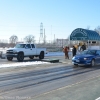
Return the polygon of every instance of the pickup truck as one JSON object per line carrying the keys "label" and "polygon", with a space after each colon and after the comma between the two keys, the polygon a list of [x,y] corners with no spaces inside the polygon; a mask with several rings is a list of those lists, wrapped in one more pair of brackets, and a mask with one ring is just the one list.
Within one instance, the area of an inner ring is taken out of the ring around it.
{"label": "pickup truck", "polygon": [[30,57],[28,58],[33,59],[35,57],[39,57],[39,59],[44,59],[44,56],[46,52],[46,48],[36,48],[35,44],[31,44],[19,43],[20,44],[16,44],[14,48],[10,48],[6,50],[6,56],[8,61],[12,61],[13,57],[17,58],[18,61],[21,62],[24,60],[24,57]]}

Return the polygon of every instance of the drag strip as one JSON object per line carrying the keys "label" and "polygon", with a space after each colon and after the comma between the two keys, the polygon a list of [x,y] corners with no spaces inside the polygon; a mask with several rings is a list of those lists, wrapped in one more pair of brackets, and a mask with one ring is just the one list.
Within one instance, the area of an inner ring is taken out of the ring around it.
{"label": "drag strip", "polygon": [[0,79],[0,93],[7,92],[7,91],[16,90],[25,89],[36,86],[43,84],[47,84],[49,81],[50,83],[53,82],[64,79],[68,78],[68,80],[71,76],[71,78],[76,76],[78,75],[82,75],[93,71],[100,70],[100,68],[81,68],[83,67],[74,68],[63,66],[65,67],[60,67],[56,68],[37,71],[36,72],[32,71],[20,73],[15,74],[11,74],[3,76],[1,74]]}

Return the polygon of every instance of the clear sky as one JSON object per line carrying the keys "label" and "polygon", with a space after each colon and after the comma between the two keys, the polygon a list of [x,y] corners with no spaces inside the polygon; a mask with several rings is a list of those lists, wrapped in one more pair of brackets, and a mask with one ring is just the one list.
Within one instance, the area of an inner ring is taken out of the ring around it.
{"label": "clear sky", "polygon": [[66,39],[71,33],[74,29],[79,28],[85,28],[90,27],[91,30],[93,30],[97,27],[100,26],[100,0],[0,0],[0,39],[8,39],[13,35],[17,35],[19,39],[19,40],[23,38],[28,35],[32,35],[36,37],[34,38],[37,40],[39,40],[40,34],[40,24],[42,21],[43,25],[43,29],[45,29],[46,39],[47,40],[52,40],[54,39],[54,35],[55,33],[55,38]]}

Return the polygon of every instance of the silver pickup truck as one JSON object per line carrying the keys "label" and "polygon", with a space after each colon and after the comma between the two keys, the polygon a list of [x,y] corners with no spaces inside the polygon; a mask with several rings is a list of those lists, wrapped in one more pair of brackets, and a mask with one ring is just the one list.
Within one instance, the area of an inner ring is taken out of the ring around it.
{"label": "silver pickup truck", "polygon": [[35,57],[39,57],[39,59],[44,59],[45,54],[46,52],[46,48],[36,48],[35,44],[29,44],[21,43],[19,44],[15,44],[17,45],[13,48],[11,48],[7,49],[6,54],[7,59],[8,61],[12,61],[13,57],[16,57],[19,62],[22,62],[24,59],[24,57],[30,57],[28,58],[33,59]]}

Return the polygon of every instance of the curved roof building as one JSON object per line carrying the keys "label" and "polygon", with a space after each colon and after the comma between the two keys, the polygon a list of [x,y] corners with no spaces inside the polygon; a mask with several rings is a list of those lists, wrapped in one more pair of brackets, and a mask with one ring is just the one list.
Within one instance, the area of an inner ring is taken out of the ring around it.
{"label": "curved roof building", "polygon": [[72,32],[70,36],[70,40],[82,40],[80,41],[86,40],[97,41],[98,40],[99,42],[100,38],[100,35],[95,31],[86,29],[78,28],[76,29]]}

